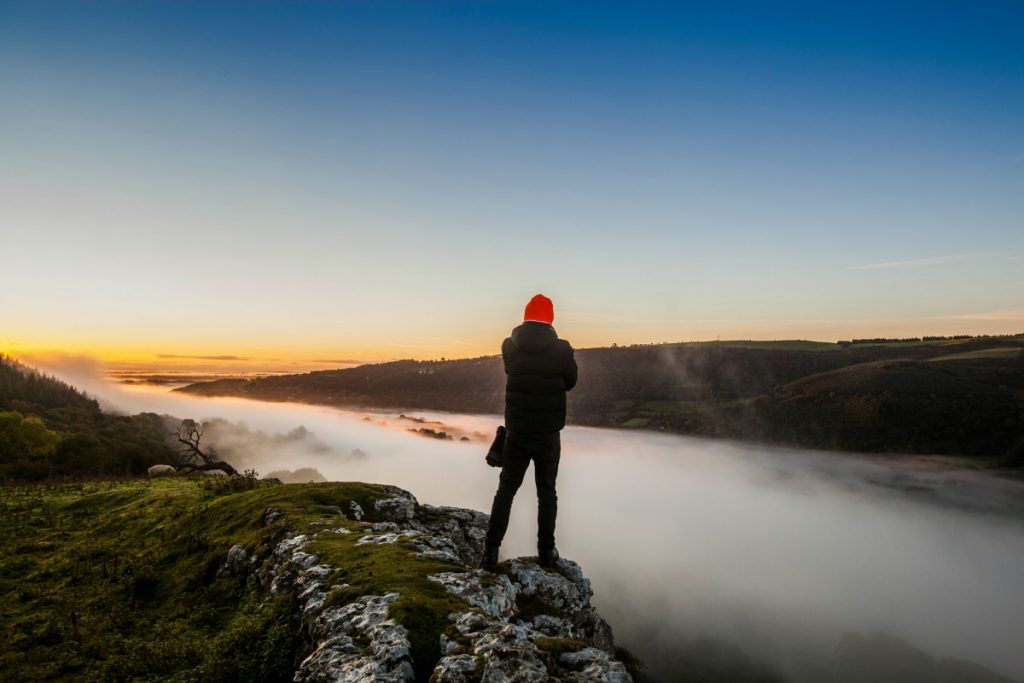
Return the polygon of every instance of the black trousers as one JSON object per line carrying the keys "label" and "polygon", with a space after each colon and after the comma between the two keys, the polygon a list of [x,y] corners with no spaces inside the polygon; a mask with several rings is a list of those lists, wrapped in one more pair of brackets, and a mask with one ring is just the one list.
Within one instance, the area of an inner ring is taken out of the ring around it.
{"label": "black trousers", "polygon": [[555,547],[554,536],[557,508],[556,481],[560,457],[560,433],[517,433],[509,430],[506,440],[498,489],[493,500],[486,542],[489,547],[499,547],[506,533],[513,500],[522,483],[529,464],[533,460],[536,486],[538,497],[538,549],[550,550]]}

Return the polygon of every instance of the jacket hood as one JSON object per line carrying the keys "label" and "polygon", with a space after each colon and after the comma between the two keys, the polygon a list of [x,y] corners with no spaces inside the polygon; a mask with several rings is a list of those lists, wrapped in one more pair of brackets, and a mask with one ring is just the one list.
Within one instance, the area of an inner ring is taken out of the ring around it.
{"label": "jacket hood", "polygon": [[510,337],[514,345],[525,352],[535,352],[545,348],[555,342],[558,338],[557,334],[551,325],[533,321],[527,321],[516,327],[512,332]]}

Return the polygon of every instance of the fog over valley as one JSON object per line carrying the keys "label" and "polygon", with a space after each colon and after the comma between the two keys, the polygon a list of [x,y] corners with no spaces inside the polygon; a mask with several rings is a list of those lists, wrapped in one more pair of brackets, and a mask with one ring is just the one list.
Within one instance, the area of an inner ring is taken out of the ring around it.
{"label": "fog over valley", "polygon": [[[558,546],[563,555],[579,562],[593,582],[595,603],[612,624],[618,641],[643,659],[655,681],[680,671],[725,670],[734,680],[867,681],[908,662],[956,668],[967,680],[998,681],[978,666],[1015,679],[1024,678],[1024,656],[1019,637],[1024,631],[1024,484],[924,458],[908,460],[769,448],[739,443],[635,431],[566,427],[559,479]],[[421,502],[489,510],[499,473],[482,462],[499,417],[416,412],[407,415],[353,412],[296,404],[198,398],[150,387],[117,385],[80,369],[50,368],[101,400],[105,406],[129,412],[148,411],[208,421],[204,442],[240,469],[253,468],[263,475],[312,467],[299,478],[388,483],[410,490]],[[536,502],[531,473],[517,499],[501,557],[535,554]],[[447,431],[453,438],[432,438],[409,430]]]}

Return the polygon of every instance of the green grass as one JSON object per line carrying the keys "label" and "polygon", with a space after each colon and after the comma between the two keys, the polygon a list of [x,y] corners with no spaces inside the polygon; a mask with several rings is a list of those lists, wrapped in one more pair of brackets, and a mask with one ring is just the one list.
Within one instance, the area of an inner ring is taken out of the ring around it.
{"label": "green grass", "polygon": [[[0,488],[0,671],[21,680],[85,680],[256,681],[289,680],[298,643],[296,610],[287,594],[270,600],[249,577],[216,577],[229,548],[236,543],[262,555],[269,551],[280,528],[264,526],[263,515],[268,506],[283,511],[283,524],[298,532],[316,532],[329,519],[332,525],[359,529],[359,523],[342,520],[337,511],[356,500],[374,522],[373,500],[391,496],[380,486],[358,483],[332,483],[271,486],[253,482],[251,490],[233,491],[207,479],[170,478],[149,480]],[[313,551],[338,569],[338,579],[353,585],[353,596],[398,590],[402,596],[393,606],[393,616],[409,629],[418,673],[423,677],[439,656],[438,636],[447,626],[447,614],[466,605],[424,577],[430,573],[453,570],[451,565],[421,558],[402,544],[354,546],[359,534],[326,534],[313,541]]]}
{"label": "green grass", "polygon": [[850,344],[848,348],[859,348],[883,346],[888,347],[916,347],[939,346],[956,346],[971,343],[977,341],[974,339],[940,339],[938,340],[904,341],[884,342],[869,342]]}
{"label": "green grass", "polygon": [[542,637],[535,640],[535,645],[542,651],[552,654],[556,659],[562,654],[569,652],[575,652],[583,649],[588,646],[585,642],[575,639],[555,637]]}
{"label": "green grass", "polygon": [[1002,347],[1000,348],[984,349],[973,351],[943,355],[927,360],[934,361],[953,361],[983,359],[1013,359],[1017,358],[1024,352],[1024,348],[1020,347]]}
{"label": "green grass", "polygon": [[725,340],[719,341],[682,342],[674,344],[668,344],[664,346],[706,346],[724,348],[758,349],[777,350],[828,351],[839,350],[843,347],[833,342],[825,342],[805,340],[770,340],[766,341],[752,340]]}

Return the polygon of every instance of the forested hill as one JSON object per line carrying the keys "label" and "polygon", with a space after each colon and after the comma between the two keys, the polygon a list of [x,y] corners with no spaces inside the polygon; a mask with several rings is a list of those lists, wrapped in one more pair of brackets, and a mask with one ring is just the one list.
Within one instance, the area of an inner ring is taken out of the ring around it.
{"label": "forested hill", "polygon": [[58,379],[40,374],[0,353],[0,479],[39,479],[60,476],[139,474],[152,464],[169,461],[173,453],[166,444],[167,427],[161,417],[151,413],[128,416],[114,415],[102,412],[97,402]]}
{"label": "forested hill", "polygon": [[[798,446],[861,451],[958,454],[988,457],[1000,464],[1021,464],[1024,454],[1024,336],[897,341],[873,340],[859,343],[775,342],[732,342],[650,345],[576,350],[581,380],[569,397],[569,422],[592,426],[657,429],[689,434],[734,437]],[[237,396],[270,401],[291,401],[370,409],[429,409],[456,412],[499,414],[502,410],[504,376],[499,356],[441,361],[400,361],[334,370],[242,380],[222,380],[192,384],[178,390],[204,396]]]}

